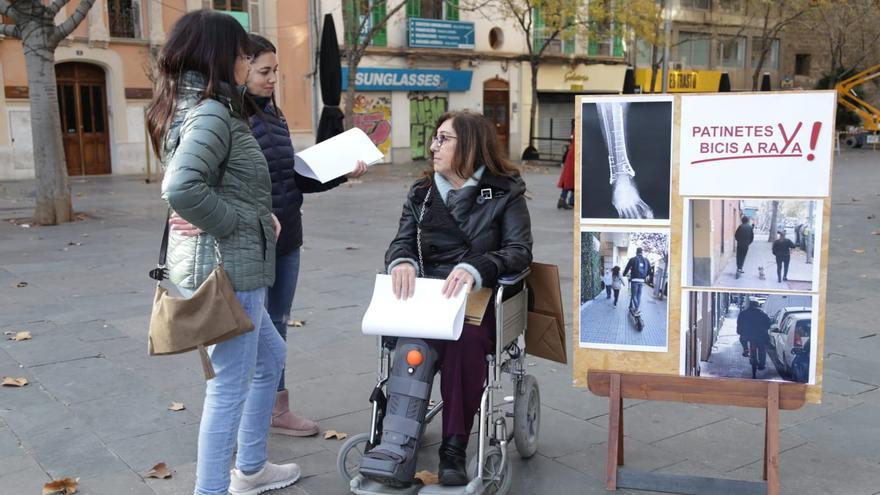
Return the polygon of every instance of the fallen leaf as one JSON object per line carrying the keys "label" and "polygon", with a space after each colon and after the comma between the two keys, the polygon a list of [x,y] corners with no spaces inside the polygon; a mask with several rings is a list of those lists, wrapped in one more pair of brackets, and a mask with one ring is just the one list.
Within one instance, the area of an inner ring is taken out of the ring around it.
{"label": "fallen leaf", "polygon": [[181,402],[172,402],[170,406],[169,405],[168,410],[173,411],[180,411],[185,409],[185,405]]}
{"label": "fallen leaf", "polygon": [[19,282],[16,284],[16,288],[23,288],[28,286],[28,283],[26,282]]}
{"label": "fallen leaf", "polygon": [[856,202],[860,201],[860,199],[853,197],[851,197],[851,202]]}
{"label": "fallen leaf", "polygon": [[348,246],[344,249],[349,251],[354,250],[358,250],[359,248],[351,246]]}
{"label": "fallen leaf", "polygon": [[43,485],[42,495],[70,495],[77,493],[79,478],[68,478],[70,477],[51,481]]}
{"label": "fallen leaf", "polygon": [[338,432],[335,430],[326,430],[324,434],[324,438],[327,439],[331,439],[335,438],[339,440],[343,440],[343,439],[347,438],[348,434],[343,432]]}
{"label": "fallen leaf", "polygon": [[80,246],[83,244],[80,242],[70,242],[69,241],[68,246]]}
{"label": "fallen leaf", "polygon": [[33,337],[29,331],[21,331],[19,332],[4,332],[8,340],[19,341],[29,340]]}
{"label": "fallen leaf", "polygon": [[13,377],[2,377],[2,382],[0,385],[4,386],[15,387],[22,387],[28,384],[28,379],[21,377],[17,378]]}
{"label": "fallen leaf", "polygon": [[27,228],[25,229],[32,227],[30,226],[32,225],[24,223],[26,224],[20,224],[20,227],[25,228]]}
{"label": "fallen leaf", "polygon": [[876,217],[876,215],[875,214],[871,214],[867,216],[867,219],[872,220],[870,219],[875,219]]}
{"label": "fallen leaf", "polygon": [[172,472],[167,467],[165,463],[159,463],[154,466],[146,473],[146,477],[161,479],[166,479],[172,477]]}
{"label": "fallen leaf", "polygon": [[424,470],[415,474],[414,478],[418,479],[425,485],[434,485],[439,484],[439,479],[437,475],[429,471]]}
{"label": "fallen leaf", "polygon": [[305,326],[306,322],[305,320],[288,320],[287,325],[288,326],[293,327],[297,327],[297,328]]}
{"label": "fallen leaf", "polygon": [[863,249],[854,249],[851,251],[857,254],[862,254],[866,251]]}

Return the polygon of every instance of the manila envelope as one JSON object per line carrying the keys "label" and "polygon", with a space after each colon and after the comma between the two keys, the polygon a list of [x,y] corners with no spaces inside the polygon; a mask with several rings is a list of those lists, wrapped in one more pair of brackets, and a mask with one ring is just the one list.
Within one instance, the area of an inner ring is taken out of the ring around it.
{"label": "manila envelope", "polygon": [[480,325],[493,293],[492,289],[486,288],[481,288],[479,290],[469,293],[467,297],[465,313],[465,323],[478,326]]}
{"label": "manila envelope", "polygon": [[558,269],[556,265],[533,262],[527,282],[534,299],[533,309],[528,313],[527,331],[525,336],[527,353],[539,357],[566,364],[567,360],[564,315]]}

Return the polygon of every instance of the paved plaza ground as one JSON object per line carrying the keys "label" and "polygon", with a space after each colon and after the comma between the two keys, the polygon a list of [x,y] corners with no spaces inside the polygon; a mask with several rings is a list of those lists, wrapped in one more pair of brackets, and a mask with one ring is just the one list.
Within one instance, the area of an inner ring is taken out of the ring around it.
{"label": "paved plaza ground", "polygon": [[[792,250],[788,273],[788,280],[778,281],[775,257],[772,253],[772,242],[767,241],[767,231],[756,231],[755,240],[749,247],[748,254],[743,265],[743,273],[736,279],[736,261],[735,256],[730,256],[727,262],[714,281],[714,287],[751,289],[766,289],[808,291],[812,290],[814,265],[807,263],[806,253],[799,249]],[[764,278],[760,276],[759,267],[763,268]]]}
{"label": "paved plaza ground", "polygon": [[[154,285],[145,275],[155,264],[164,213],[157,186],[136,177],[73,179],[74,205],[85,220],[56,227],[25,227],[5,220],[29,216],[33,206],[33,182],[0,182],[0,331],[31,331],[33,339],[20,342],[0,340],[0,376],[26,377],[30,383],[24,388],[0,387],[0,495],[38,494],[43,483],[56,477],[79,477],[81,495],[180,495],[191,493],[196,455],[196,436],[205,386],[197,356],[147,357],[146,329]],[[874,495],[880,493],[880,331],[876,329],[880,275],[877,266],[880,224],[880,154],[856,150],[839,156],[834,169],[823,403],[781,413],[781,479],[783,494]],[[359,326],[387,245],[394,234],[407,188],[417,166],[379,166],[359,182],[304,200],[305,244],[294,318],[306,321],[302,328],[291,328],[286,373],[295,408],[320,422],[321,427],[354,434],[368,429],[368,395],[375,379],[374,339],[360,335]],[[627,466],[633,469],[754,480],[760,480],[764,413],[759,410],[631,400],[625,402]],[[524,461],[511,449],[514,495],[604,494],[608,401],[572,385],[571,367],[529,357],[528,372],[536,376],[541,387],[542,425],[538,455]],[[560,265],[564,301],[572,301],[572,213],[556,209],[558,168],[535,168],[526,173],[534,229],[535,259]],[[305,478],[277,494],[344,495],[347,489],[334,470],[339,441],[319,437],[300,439],[271,436],[270,460],[300,462]],[[439,423],[429,427],[419,469],[436,470]],[[142,477],[157,462],[165,462],[175,473],[167,481]],[[185,403],[185,411],[168,411],[172,400]]]}
{"label": "paved plaza ground", "polygon": [[633,319],[629,314],[628,307],[631,296],[629,283],[620,290],[617,307],[613,306],[613,296],[608,299],[604,290],[592,300],[581,305],[581,320],[580,339],[581,343],[626,346],[666,347],[667,341],[667,301],[654,296],[653,288],[646,285],[642,289],[640,309],[644,324],[642,331],[637,330]]}

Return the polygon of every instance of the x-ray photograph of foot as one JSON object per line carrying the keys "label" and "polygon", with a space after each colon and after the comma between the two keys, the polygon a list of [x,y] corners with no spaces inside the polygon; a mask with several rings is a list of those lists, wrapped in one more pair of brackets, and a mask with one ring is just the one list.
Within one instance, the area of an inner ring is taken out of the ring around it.
{"label": "x-ray photograph of foot", "polygon": [[581,219],[614,223],[665,224],[669,221],[672,136],[672,96],[642,96],[638,97],[609,97],[582,100],[581,180],[582,184]]}

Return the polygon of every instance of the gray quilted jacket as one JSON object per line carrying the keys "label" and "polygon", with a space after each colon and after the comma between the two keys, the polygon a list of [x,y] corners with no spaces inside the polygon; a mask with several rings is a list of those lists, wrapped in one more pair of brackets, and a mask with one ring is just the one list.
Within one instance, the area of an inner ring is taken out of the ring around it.
{"label": "gray quilted jacket", "polygon": [[[200,99],[205,84],[202,75],[189,72],[181,80],[178,108],[166,137],[164,146],[162,196],[181,217],[204,231],[203,235],[188,237],[171,233],[166,264],[169,269],[171,281],[182,288],[197,289],[216,266],[214,240],[219,241],[219,248],[225,268],[236,291],[246,291],[271,286],[274,282],[275,243],[274,226],[271,216],[271,181],[265,158],[247,123],[228,98]],[[225,161],[225,173],[220,174]]]}

